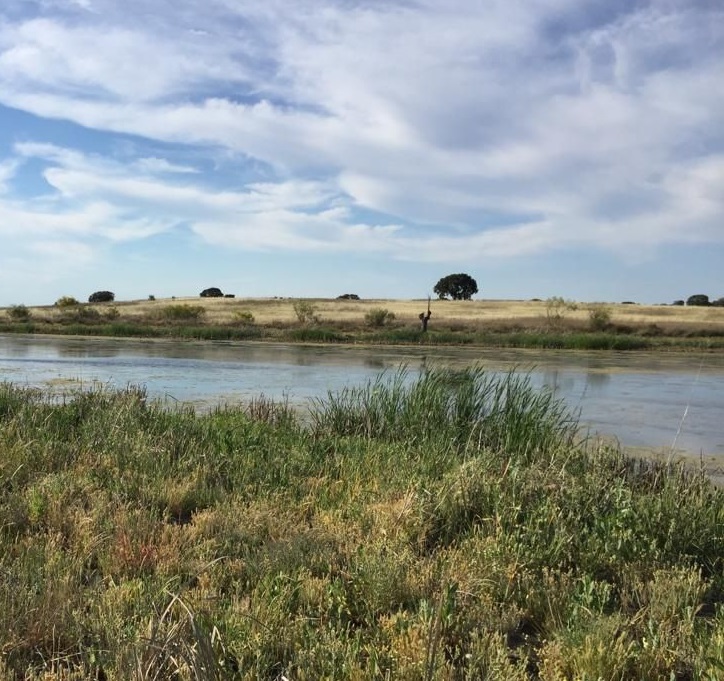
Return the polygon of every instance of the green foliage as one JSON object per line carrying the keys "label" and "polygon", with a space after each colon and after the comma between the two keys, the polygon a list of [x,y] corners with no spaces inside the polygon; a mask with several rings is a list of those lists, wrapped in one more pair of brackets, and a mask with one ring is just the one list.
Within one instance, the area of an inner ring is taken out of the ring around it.
{"label": "green foliage", "polygon": [[88,303],[94,303],[113,302],[115,299],[115,294],[110,291],[97,291],[89,296]]}
{"label": "green foliage", "polygon": [[200,294],[200,297],[223,297],[223,292],[217,287],[212,287],[204,289]]}
{"label": "green foliage", "polygon": [[65,398],[0,382],[0,651],[0,677],[29,679],[350,679],[719,679],[724,663],[724,492],[686,468],[630,459],[612,447],[578,447],[574,419],[549,396],[540,397],[522,377],[494,377],[477,370],[384,376],[366,387],[319,401],[311,420],[265,401],[198,414],[189,409],[167,409],[148,400],[143,390],[78,392]]}
{"label": "green foliage", "polygon": [[312,323],[318,323],[320,320],[319,316],[316,314],[317,310],[315,306],[310,302],[305,300],[296,300],[293,304],[293,308],[298,321],[303,324]]}
{"label": "green foliage", "polygon": [[63,296],[55,302],[55,306],[62,308],[72,307],[79,305],[79,301],[75,298],[71,296]]}
{"label": "green foliage", "polygon": [[611,322],[612,314],[611,308],[609,306],[602,304],[594,304],[589,309],[589,321],[590,329],[595,332],[607,330]]}
{"label": "green foliage", "polygon": [[368,326],[376,328],[379,328],[384,326],[395,319],[395,314],[385,308],[371,308],[365,315],[365,321]]}
{"label": "green foliage", "polygon": [[77,306],[65,306],[62,315],[62,321],[65,323],[70,323],[91,324],[99,322],[102,319],[101,314],[98,310],[87,305],[78,304]]}
{"label": "green foliage", "polygon": [[287,336],[290,340],[298,342],[325,342],[330,343],[339,342],[343,342],[347,340],[346,336],[332,329],[321,327],[304,327],[302,328],[292,329],[288,332]]}
{"label": "green foliage", "polygon": [[28,321],[31,317],[31,313],[29,309],[23,304],[13,305],[7,310],[7,314],[9,318],[15,321]]}
{"label": "green foliage", "polygon": [[206,312],[205,308],[199,305],[179,304],[174,304],[163,307],[159,310],[160,318],[171,321],[184,321],[197,320],[204,316]]}
{"label": "green foliage", "polygon": [[253,324],[255,320],[254,316],[251,312],[247,310],[237,311],[234,314],[234,321],[244,324]]}
{"label": "green foliage", "polygon": [[476,281],[469,274],[462,273],[448,275],[440,279],[433,289],[440,299],[445,299],[449,297],[455,300],[470,300],[474,294],[478,293],[478,286]]}
{"label": "green foliage", "polygon": [[704,294],[695,294],[686,299],[686,306],[709,306],[710,304],[709,297]]}

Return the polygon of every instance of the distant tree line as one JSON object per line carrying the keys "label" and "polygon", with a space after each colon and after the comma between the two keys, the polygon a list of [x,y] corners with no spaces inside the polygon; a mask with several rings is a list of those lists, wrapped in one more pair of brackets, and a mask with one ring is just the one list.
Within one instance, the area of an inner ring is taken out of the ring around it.
{"label": "distant tree line", "polygon": [[704,294],[695,294],[688,297],[686,301],[682,300],[677,300],[672,304],[682,306],[685,304],[688,306],[709,306],[724,307],[724,297],[719,298],[710,302],[709,296]]}

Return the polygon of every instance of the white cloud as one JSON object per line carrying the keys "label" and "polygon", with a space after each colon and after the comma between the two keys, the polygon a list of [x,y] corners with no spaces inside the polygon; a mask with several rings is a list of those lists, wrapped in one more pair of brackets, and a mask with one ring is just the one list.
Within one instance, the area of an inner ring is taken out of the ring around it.
{"label": "white cloud", "polygon": [[[263,178],[246,176],[217,190],[196,166],[153,155],[119,161],[50,145],[16,144],[18,157],[43,159],[54,206],[4,204],[1,208],[34,233],[56,232],[113,240],[141,239],[185,224],[206,241],[243,248],[380,253],[388,257],[448,260],[523,255],[569,246],[624,252],[683,242],[721,241],[724,90],[719,85],[724,68],[723,10],[696,3],[653,1],[642,8],[624,3],[590,3],[589,11],[573,0],[552,1],[375,3],[214,1],[201,7],[190,0],[130,2],[121,13],[116,2],[89,1],[56,15],[7,20],[0,28],[0,102],[44,117],[63,118],[99,130],[139,135],[158,142],[197,146],[199,155],[225,150],[274,170]],[[0,167],[0,188],[10,186],[15,159]],[[357,211],[376,211],[385,215],[372,219]]]}

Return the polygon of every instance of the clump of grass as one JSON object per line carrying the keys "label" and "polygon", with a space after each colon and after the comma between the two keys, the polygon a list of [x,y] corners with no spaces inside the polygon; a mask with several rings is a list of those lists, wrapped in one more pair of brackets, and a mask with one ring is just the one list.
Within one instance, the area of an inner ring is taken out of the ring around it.
{"label": "clump of grass", "polygon": [[173,321],[192,321],[197,320],[204,316],[206,312],[205,308],[200,305],[180,304],[166,305],[158,311],[159,316],[164,320]]}
{"label": "clump of grass", "polygon": [[384,308],[371,308],[365,315],[365,322],[369,327],[379,328],[384,326],[395,319],[395,314]]}
{"label": "clump of grass", "polygon": [[119,679],[396,678],[404,679],[719,678],[724,658],[724,494],[699,473],[680,466],[630,460],[614,447],[578,442],[575,417],[548,393],[533,389],[525,376],[496,376],[475,368],[465,372],[396,373],[316,402],[309,417],[260,398],[250,404],[201,412],[150,402],[142,389],[82,391],[61,397],[0,382],[0,677],[30,679]]}
{"label": "clump of grass", "polygon": [[305,342],[320,343],[318,342],[332,343],[343,342],[347,340],[346,336],[332,329],[321,327],[301,327],[303,328],[292,329],[284,336],[292,340],[298,342]]}
{"label": "clump of grass", "polygon": [[311,417],[316,432],[394,440],[399,439],[423,442],[437,440],[482,449],[503,449],[510,454],[528,455],[540,451],[571,444],[578,427],[577,421],[550,391],[533,389],[529,377],[511,372],[502,377],[486,374],[480,367],[458,371],[435,369],[426,371],[416,379],[404,369],[389,377],[383,375],[363,387],[346,388],[315,402]]}

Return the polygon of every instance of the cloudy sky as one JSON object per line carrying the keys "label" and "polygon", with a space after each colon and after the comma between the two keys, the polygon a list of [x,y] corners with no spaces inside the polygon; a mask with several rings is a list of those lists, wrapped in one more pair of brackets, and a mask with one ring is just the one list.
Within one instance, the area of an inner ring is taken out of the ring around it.
{"label": "cloudy sky", "polygon": [[477,278],[482,298],[566,297],[581,300],[667,302],[696,293],[724,297],[724,2],[712,0],[4,0],[0,6],[0,305],[52,303],[63,294],[83,299],[97,289],[113,289],[118,299],[194,295],[209,285],[243,296],[333,296],[350,291],[365,297],[425,297],[442,275],[463,271]]}

